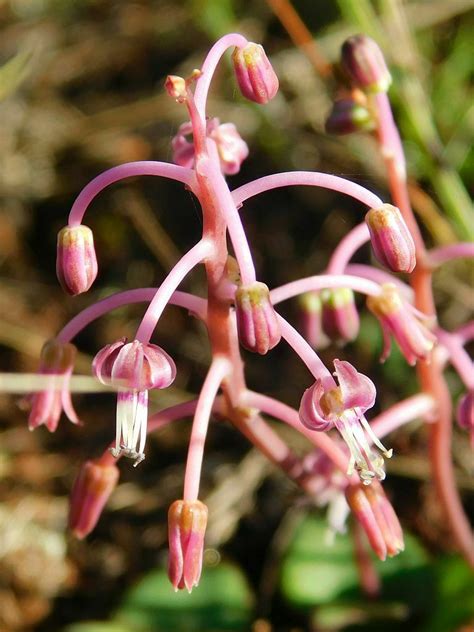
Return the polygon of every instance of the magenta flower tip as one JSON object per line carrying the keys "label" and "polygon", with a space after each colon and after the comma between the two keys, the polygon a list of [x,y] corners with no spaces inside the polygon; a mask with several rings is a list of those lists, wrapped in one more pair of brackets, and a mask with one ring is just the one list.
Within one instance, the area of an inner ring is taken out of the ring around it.
{"label": "magenta flower tip", "polygon": [[461,428],[474,432],[474,391],[469,391],[462,396],[459,401],[456,412],[456,418],[458,423]]}
{"label": "magenta flower tip", "polygon": [[238,333],[241,344],[247,349],[263,355],[277,345],[281,338],[280,326],[275,311],[271,303],[268,286],[260,282],[256,282],[251,285],[239,287],[235,295],[235,299]]}
{"label": "magenta flower tip", "polygon": [[279,87],[279,83],[278,78],[262,46],[255,43],[250,42],[242,48],[235,48],[232,57],[235,72],[238,84],[241,92],[244,97],[259,104],[264,104],[273,99],[277,92]]}
{"label": "magenta flower tip", "polygon": [[335,288],[337,289],[325,290],[321,293],[322,305],[322,323],[324,331],[329,338],[335,343],[342,344],[352,341],[356,338],[359,332],[360,324],[359,314],[355,302],[353,290],[346,288]]}
{"label": "magenta flower tip", "polygon": [[198,500],[192,501],[177,500],[170,507],[168,514],[169,555],[168,576],[175,590],[181,590],[185,588],[190,592],[199,582],[201,576],[205,530],[207,525],[208,511],[206,506]]}
{"label": "magenta flower tip", "polygon": [[92,230],[84,225],[72,226],[67,226],[58,233],[56,269],[58,279],[62,287],[68,294],[75,295],[86,292],[92,285],[97,275],[98,269],[97,260],[94,245]]}
{"label": "magenta flower tip", "polygon": [[88,535],[95,527],[105,505],[116,486],[119,478],[119,470],[115,464],[105,465],[98,461],[88,461],[83,464],[75,481],[71,495],[69,517],[69,528],[77,538],[82,539]]}
{"label": "magenta flower tip", "polygon": [[325,131],[330,134],[341,135],[351,134],[356,132],[371,131],[375,128],[375,122],[369,110],[354,99],[349,98],[345,99],[339,99],[334,102],[332,109],[327,118],[325,124]]}
{"label": "magenta flower tip", "polygon": [[412,272],[416,264],[415,249],[414,241],[398,208],[385,203],[382,207],[369,210],[365,217],[370,234],[374,253],[380,263],[394,272]]}
{"label": "magenta flower tip", "polygon": [[342,47],[341,54],[341,61],[343,69],[354,84],[364,90],[371,93],[383,92],[387,92],[391,82],[391,76],[386,64],[383,54],[376,42],[372,39],[364,35],[356,35],[345,41]]}

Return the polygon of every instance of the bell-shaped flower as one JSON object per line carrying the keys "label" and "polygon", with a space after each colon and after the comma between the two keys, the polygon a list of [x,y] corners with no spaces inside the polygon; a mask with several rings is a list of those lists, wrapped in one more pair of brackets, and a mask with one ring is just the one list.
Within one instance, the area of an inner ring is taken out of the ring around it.
{"label": "bell-shaped flower", "polygon": [[320,292],[312,291],[301,294],[298,298],[299,328],[303,336],[314,349],[323,349],[327,347],[330,342],[323,330],[322,317],[322,302]]}
{"label": "bell-shaped flower", "polygon": [[381,207],[370,209],[365,216],[366,223],[371,237],[371,243],[375,256],[382,265],[394,272],[412,272],[416,265],[415,246],[412,236],[398,208],[389,204],[385,204]]}
{"label": "bell-shaped flower", "polygon": [[117,400],[116,444],[111,453],[116,457],[121,455],[134,459],[135,466],[143,460],[147,429],[148,405],[148,390],[166,388],[173,382],[176,374],[176,369],[173,359],[159,346],[150,343],[146,344],[136,340],[128,344],[125,338],[107,346],[96,355],[93,362],[93,370],[97,378],[104,384],[113,386],[119,389]]}
{"label": "bell-shaped flower", "polygon": [[375,401],[376,393],[375,385],[368,377],[360,373],[348,362],[335,359],[334,364],[338,386],[318,380],[304,392],[300,405],[299,414],[303,425],[312,430],[323,431],[336,427],[350,450],[350,460],[347,474],[351,475],[355,467],[363,483],[368,486],[374,478],[381,480],[385,479],[384,462],[382,455],[373,451],[367,439],[366,434],[385,457],[390,458],[393,450],[387,450],[373,432],[364,415],[365,411],[372,407]]}
{"label": "bell-shaped flower", "polygon": [[30,431],[41,425],[45,425],[50,432],[55,432],[63,409],[71,423],[79,423],[77,415],[72,405],[68,382],[73,370],[76,351],[76,347],[69,343],[64,343],[52,338],[44,344],[41,352],[39,374],[45,376],[50,376],[50,380],[44,389],[28,397],[31,407],[28,424]]}
{"label": "bell-shaped flower", "polygon": [[346,491],[346,499],[354,515],[364,530],[372,549],[381,560],[385,560],[387,555],[391,558],[404,550],[403,532],[395,512],[382,487],[378,481],[374,481],[370,486],[350,485]]}
{"label": "bell-shaped flower", "polygon": [[208,510],[206,506],[198,500],[193,501],[177,500],[170,507],[168,514],[169,553],[168,576],[176,591],[186,588],[190,592],[199,582],[202,569],[204,538],[207,524]]}
{"label": "bell-shaped flower", "polygon": [[278,91],[279,85],[278,78],[262,46],[255,43],[250,42],[242,48],[236,47],[232,55],[235,73],[240,90],[244,97],[259,104],[265,104],[272,99]]}
{"label": "bell-shaped flower", "polygon": [[436,336],[422,323],[422,319],[428,321],[427,317],[403,300],[395,284],[387,283],[382,286],[382,293],[378,296],[370,296],[367,300],[367,305],[369,309],[377,318],[381,324],[384,341],[384,347],[381,358],[382,363],[390,355],[390,335],[394,337],[408,363],[413,366],[417,360],[428,360],[436,341]]}
{"label": "bell-shaped flower", "polygon": [[383,54],[378,45],[374,40],[367,36],[363,35],[355,35],[346,40],[342,46],[341,57],[342,66],[350,79],[354,84],[369,93],[386,92],[391,84],[391,76],[386,64]]}
{"label": "bell-shaped flower", "polygon": [[249,350],[263,355],[278,344],[281,338],[281,331],[277,316],[270,299],[269,289],[264,283],[256,282],[248,286],[241,286],[236,290],[235,300],[238,334],[242,346]]}
{"label": "bell-shaped flower", "polygon": [[70,499],[69,528],[77,538],[82,539],[88,535],[95,527],[105,505],[116,486],[119,478],[119,470],[115,464],[106,464],[90,460],[82,465],[74,484]]}
{"label": "bell-shaped flower", "polygon": [[322,309],[322,323],[325,334],[334,342],[341,345],[354,340],[357,336],[359,332],[360,324],[359,314],[355,303],[353,290],[346,288],[336,288],[321,291]]}
{"label": "bell-shaped flower", "polygon": [[72,295],[76,295],[86,292],[94,282],[98,272],[98,265],[94,245],[93,234],[90,228],[84,225],[66,226],[58,233],[57,244],[56,270],[58,279],[65,292]]}

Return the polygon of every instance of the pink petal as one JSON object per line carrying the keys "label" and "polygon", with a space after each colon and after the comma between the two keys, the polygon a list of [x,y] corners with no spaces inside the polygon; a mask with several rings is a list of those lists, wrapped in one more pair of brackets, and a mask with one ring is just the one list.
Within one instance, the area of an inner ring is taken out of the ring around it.
{"label": "pink petal", "polygon": [[358,372],[349,362],[337,360],[334,360],[335,371],[341,391],[345,408],[347,409],[359,407],[363,412],[374,405],[376,396],[376,388],[372,381],[366,376]]}

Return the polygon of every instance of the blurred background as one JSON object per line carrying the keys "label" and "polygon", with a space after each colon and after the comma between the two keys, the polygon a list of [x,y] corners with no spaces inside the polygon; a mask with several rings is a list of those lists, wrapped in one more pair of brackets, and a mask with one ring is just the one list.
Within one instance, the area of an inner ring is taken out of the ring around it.
{"label": "blurred background", "polygon": [[[168,73],[187,75],[200,64],[215,38],[235,30],[264,46],[280,78],[281,92],[264,108],[244,101],[235,87],[228,56],[221,65],[212,87],[207,113],[236,124],[251,151],[231,187],[278,170],[309,169],[343,175],[388,198],[382,162],[370,134],[333,138],[323,131],[336,86],[331,67],[346,36],[362,31],[376,38],[388,58],[395,79],[391,94],[407,152],[413,203],[429,245],[467,239],[472,218],[468,192],[473,172],[472,0],[338,0],[295,0],[294,6],[316,43],[298,49],[287,3],[275,0],[108,1],[104,0],[0,0],[0,371],[35,372],[41,346],[81,309],[118,289],[155,285],[199,235],[202,217],[195,201],[179,184],[152,178],[133,179],[109,188],[90,206],[85,222],[95,231],[100,273],[91,291],[74,299],[63,294],[55,277],[55,241],[74,199],[88,181],[105,169],[126,161],[171,158],[170,142],[186,112],[164,93],[163,82]],[[146,461],[136,469],[121,463],[121,480],[95,532],[83,542],[73,541],[66,532],[68,494],[80,463],[101,453],[115,432],[115,403],[112,395],[79,395],[74,400],[84,425],[81,429],[63,420],[54,435],[42,428],[30,434],[16,395],[0,393],[0,631],[108,632],[252,630],[256,632],[319,630],[471,630],[474,619],[472,575],[454,550],[431,483],[426,431],[416,421],[387,439],[396,454],[388,464],[386,488],[408,536],[406,553],[377,566],[382,576],[381,595],[372,601],[360,593],[349,536],[338,536],[332,548],[325,546],[325,515],[225,421],[212,424],[207,442],[201,496],[210,511],[202,585],[191,594],[174,595],[166,579],[166,509],[181,493],[190,421],[177,422],[149,438]],[[271,287],[322,270],[337,243],[361,218],[361,206],[332,192],[300,188],[269,193],[249,201],[241,211],[261,279]],[[175,385],[153,397],[152,411],[190,398],[198,391],[210,359],[204,328],[173,307],[167,310],[154,338],[176,359],[179,370]],[[322,359],[347,358],[376,382],[380,396],[374,413],[417,391],[414,373],[395,349],[385,365],[380,367],[381,331],[361,303],[362,327],[358,340],[344,349],[326,348]],[[249,385],[296,406],[310,376],[282,344],[268,359],[245,354]],[[434,276],[441,325],[451,330],[473,316],[472,266],[462,260],[445,266]],[[107,315],[79,336],[78,373],[89,374],[91,358],[103,344],[134,333],[144,306],[135,306]],[[455,427],[453,443],[456,476],[468,510],[474,497],[468,437]],[[307,443],[280,425],[278,431],[298,453],[308,452]],[[197,272],[184,283],[187,290],[204,294],[203,276]],[[461,393],[461,384],[454,373],[447,372],[454,399]],[[290,302],[282,310],[295,323],[298,307]],[[355,259],[370,262],[369,249],[362,249]]]}

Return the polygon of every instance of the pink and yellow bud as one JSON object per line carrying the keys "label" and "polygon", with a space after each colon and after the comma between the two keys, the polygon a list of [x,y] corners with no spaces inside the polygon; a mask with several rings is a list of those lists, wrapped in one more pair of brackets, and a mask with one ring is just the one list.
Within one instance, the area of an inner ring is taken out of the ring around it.
{"label": "pink and yellow bud", "polygon": [[264,104],[273,99],[277,92],[279,87],[279,82],[274,70],[262,46],[255,43],[250,42],[242,48],[235,48],[232,57],[235,72],[238,84],[241,92],[244,97],[259,104]]}
{"label": "pink and yellow bud", "polygon": [[370,131],[374,130],[375,124],[374,120],[368,109],[353,99],[348,98],[346,99],[340,99],[335,101],[326,121],[325,126],[326,132],[330,134],[343,135],[357,132]]}
{"label": "pink and yellow bud", "polygon": [[391,82],[391,76],[386,64],[383,54],[376,42],[372,39],[364,35],[356,35],[345,41],[342,47],[341,56],[341,63],[344,70],[353,83],[365,91],[370,93],[387,92]]}
{"label": "pink and yellow bud", "polygon": [[77,295],[89,290],[97,275],[98,269],[92,230],[83,224],[76,226],[66,226],[58,233],[57,248],[56,273],[61,286],[68,294]]}
{"label": "pink and yellow bud", "polygon": [[384,339],[384,347],[381,358],[382,363],[390,355],[390,334],[394,337],[408,363],[413,366],[417,360],[428,360],[437,338],[419,319],[423,316],[410,305],[402,299],[398,290],[394,284],[389,283],[382,285],[381,295],[368,297],[367,302],[368,309],[377,317],[381,325]]}
{"label": "pink and yellow bud", "polygon": [[380,263],[394,272],[412,272],[416,264],[415,249],[414,241],[398,208],[389,204],[385,204],[381,207],[369,210],[365,218],[370,234],[372,247],[375,255]]}
{"label": "pink and yellow bud", "polygon": [[387,556],[392,557],[404,550],[404,544],[402,528],[390,502],[387,498],[383,489],[378,481],[373,481],[370,486],[354,485],[349,485],[346,491],[346,499],[353,513],[365,532],[372,549],[381,560],[385,560]]}
{"label": "pink and yellow bud", "polygon": [[119,470],[115,464],[105,465],[98,461],[86,461],[81,468],[74,484],[70,499],[69,528],[77,538],[82,539],[88,535],[95,527],[100,517],[104,507],[117,484],[119,477]]}
{"label": "pink and yellow bud", "polygon": [[322,305],[322,323],[325,334],[335,343],[342,344],[349,342],[355,339],[359,333],[360,323],[359,314],[355,303],[353,290],[346,288],[335,288],[337,289],[325,290],[321,293]]}
{"label": "pink and yellow bud", "polygon": [[187,98],[187,86],[186,81],[183,77],[172,75],[168,75],[165,82],[165,88],[169,96],[174,99],[179,103],[184,103]]}
{"label": "pink and yellow bud", "polygon": [[169,553],[168,576],[176,591],[186,588],[190,592],[199,582],[201,576],[205,533],[207,524],[208,512],[207,508],[201,501],[191,501],[177,500],[170,507],[168,514]]}
{"label": "pink and yellow bud", "polygon": [[328,346],[329,341],[323,330],[322,321],[322,304],[321,297],[319,292],[308,292],[299,296],[298,303],[300,330],[303,336],[314,349],[323,349]]}
{"label": "pink and yellow bud", "polygon": [[281,336],[281,331],[277,316],[270,299],[269,288],[261,282],[256,282],[251,285],[239,287],[235,295],[235,300],[238,334],[242,346],[251,351],[264,355],[279,343]]}

